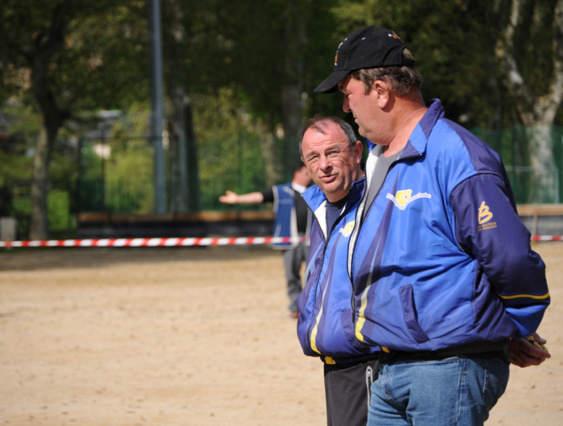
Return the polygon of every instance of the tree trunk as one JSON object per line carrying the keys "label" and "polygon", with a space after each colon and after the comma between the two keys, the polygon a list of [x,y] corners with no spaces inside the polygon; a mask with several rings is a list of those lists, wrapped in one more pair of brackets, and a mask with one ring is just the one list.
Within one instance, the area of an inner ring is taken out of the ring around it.
{"label": "tree trunk", "polygon": [[553,123],[563,100],[563,0],[558,0],[554,10],[552,58],[553,62],[553,69],[548,92],[539,97],[534,96],[532,91],[526,82],[518,66],[515,55],[515,38],[522,11],[522,0],[512,0],[508,18],[503,29],[503,38],[497,43],[496,55],[501,65],[505,85],[515,100],[515,108],[522,123],[529,128],[527,132],[531,164],[534,169],[535,188],[529,199],[534,202],[556,202],[558,194],[553,195],[556,187],[554,169],[553,142],[551,136],[550,127]]}
{"label": "tree trunk", "polygon": [[168,65],[165,69],[166,75],[166,91],[168,98],[167,118],[170,140],[169,154],[171,199],[170,204],[170,211],[174,213],[197,212],[201,209],[199,181],[198,151],[193,119],[192,106],[189,95],[185,87],[187,81],[184,57],[189,45],[189,41],[184,23],[184,9],[182,3],[177,0],[165,0],[164,18],[167,24],[163,29],[168,48],[166,59]]}
{"label": "tree trunk", "polygon": [[33,240],[43,240],[48,238],[48,210],[47,205],[48,183],[49,173],[48,169],[49,159],[49,144],[46,127],[43,125],[38,136],[33,163],[31,191],[31,217],[29,234],[29,238]]}
{"label": "tree trunk", "polygon": [[526,128],[527,138],[529,145],[530,152],[535,153],[530,157],[531,165],[534,169],[534,176],[538,184],[530,193],[528,202],[533,203],[554,203],[559,202],[559,193],[557,184],[559,178],[555,164],[553,154],[553,142],[550,125],[543,125],[539,126],[531,127]]}
{"label": "tree trunk", "polygon": [[306,3],[299,0],[290,0],[287,5],[289,10],[287,14],[285,52],[283,76],[281,88],[281,98],[282,120],[285,138],[284,158],[286,167],[291,167],[294,161],[299,158],[298,135],[302,124],[303,114],[303,101],[302,97],[304,84],[304,71],[305,67],[304,52],[304,47],[307,42],[305,31],[305,11]]}
{"label": "tree trunk", "polygon": [[183,108],[185,120],[186,145],[187,157],[186,163],[187,165],[188,189],[187,199],[188,203],[188,212],[199,212],[201,209],[201,200],[199,174],[198,148],[194,125],[192,105],[187,96],[185,96],[186,103]]}
{"label": "tree trunk", "polygon": [[53,88],[54,84],[49,74],[49,66],[54,57],[65,47],[65,40],[68,24],[74,11],[71,5],[61,1],[54,8],[49,27],[38,32],[34,37],[36,51],[30,62],[31,74],[31,90],[43,116],[43,124],[37,142],[33,165],[31,192],[31,206],[30,239],[48,239],[48,210],[47,205],[50,154],[57,134],[64,121],[70,116],[69,112],[58,107]]}
{"label": "tree trunk", "polygon": [[200,199],[198,165],[198,152],[194,128],[192,109],[190,100],[184,89],[170,82],[169,91],[169,101],[168,118],[170,138],[169,158],[171,182],[171,198],[170,211],[174,213],[191,212],[196,212],[200,210]]}
{"label": "tree trunk", "polygon": [[64,121],[64,115],[58,111],[53,107],[50,114],[44,114],[44,118],[42,127],[38,136],[33,163],[31,191],[31,210],[30,233],[29,238],[35,240],[43,240],[49,238],[48,209],[49,170],[51,155],[51,151],[58,132]]}
{"label": "tree trunk", "polygon": [[288,170],[293,166],[293,162],[299,158],[298,135],[302,124],[303,114],[303,101],[302,97],[304,84],[304,47],[306,43],[305,30],[305,10],[306,4],[299,0],[290,0],[287,4],[288,12],[285,16],[285,39],[284,64],[280,88],[281,110],[281,117],[284,141],[283,150],[278,146],[275,134],[262,122],[257,124],[257,129],[260,136],[260,148],[264,162],[266,183],[268,187],[280,183],[284,169]]}
{"label": "tree trunk", "polygon": [[266,185],[268,187],[279,184],[282,176],[282,164],[280,160],[280,153],[279,148],[276,142],[276,138],[272,132],[264,132],[261,134],[260,145],[261,152],[264,161]]}

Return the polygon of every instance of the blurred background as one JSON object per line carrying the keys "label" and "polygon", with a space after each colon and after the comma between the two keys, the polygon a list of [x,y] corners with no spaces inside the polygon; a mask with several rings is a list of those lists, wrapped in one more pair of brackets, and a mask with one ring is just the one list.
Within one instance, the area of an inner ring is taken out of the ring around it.
{"label": "blurred background", "polygon": [[267,232],[272,206],[229,206],[218,203],[218,197],[228,189],[241,193],[264,189],[290,180],[293,163],[299,158],[297,135],[303,120],[315,114],[332,114],[351,119],[341,110],[342,96],[315,94],[312,89],[331,72],[336,48],[345,35],[360,27],[372,24],[394,30],[413,52],[424,81],[422,89],[425,99],[441,98],[448,118],[466,127],[499,152],[507,168],[518,205],[559,205],[562,201],[563,154],[563,0],[439,0],[390,2],[377,0],[265,0],[257,3],[244,0],[4,0],[0,9],[0,217],[15,228],[11,239],[34,239],[115,236],[167,236],[208,235],[210,224],[216,233],[227,233],[245,219],[244,212],[255,211],[248,233]]}

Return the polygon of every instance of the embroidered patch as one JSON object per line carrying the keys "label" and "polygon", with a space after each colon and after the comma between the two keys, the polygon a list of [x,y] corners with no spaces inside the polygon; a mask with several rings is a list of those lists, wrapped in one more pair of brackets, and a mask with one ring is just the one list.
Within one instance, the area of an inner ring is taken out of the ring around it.
{"label": "embroidered patch", "polygon": [[355,226],[355,221],[354,221],[347,223],[345,227],[342,228],[338,231],[345,237],[349,237],[351,234]]}
{"label": "embroidered patch", "polygon": [[497,227],[497,222],[491,222],[492,217],[493,219],[493,214],[490,209],[486,204],[484,200],[479,207],[478,216],[478,231],[489,229],[493,229]]}
{"label": "embroidered patch", "polygon": [[492,219],[493,215],[489,208],[485,203],[484,200],[479,208],[479,215],[478,222],[479,224],[483,224],[488,222]]}
{"label": "embroidered patch", "polygon": [[395,196],[389,193],[386,196],[386,198],[392,201],[395,205],[397,207],[401,210],[405,210],[408,205],[412,202],[418,199],[423,198],[431,198],[431,195],[427,193],[419,193],[413,196],[412,195],[412,190],[408,189],[409,190],[403,190],[397,191]]}

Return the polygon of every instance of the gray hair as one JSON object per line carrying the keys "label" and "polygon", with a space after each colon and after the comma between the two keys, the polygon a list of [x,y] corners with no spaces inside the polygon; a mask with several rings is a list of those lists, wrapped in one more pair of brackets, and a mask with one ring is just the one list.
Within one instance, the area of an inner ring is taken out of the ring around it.
{"label": "gray hair", "polygon": [[304,124],[299,133],[299,150],[302,154],[302,141],[306,130],[313,129],[322,134],[327,134],[328,130],[328,124],[333,123],[339,126],[344,133],[348,141],[350,148],[352,151],[358,139],[351,125],[339,117],[318,115],[311,118]]}

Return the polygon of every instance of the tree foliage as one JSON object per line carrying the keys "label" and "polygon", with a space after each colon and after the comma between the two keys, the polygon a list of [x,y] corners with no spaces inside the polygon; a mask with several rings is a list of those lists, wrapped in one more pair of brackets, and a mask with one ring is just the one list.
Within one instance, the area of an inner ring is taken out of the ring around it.
{"label": "tree foliage", "polygon": [[[316,113],[333,114],[350,119],[341,109],[341,96],[313,93],[314,87],[332,71],[335,49],[344,37],[358,27],[372,24],[393,29],[413,52],[423,79],[424,98],[441,98],[448,117],[470,128],[477,127],[498,130],[517,123],[561,124],[563,0],[495,0],[487,3],[464,0],[406,0],[400,3],[376,0],[266,0],[261,2],[210,0],[202,3],[194,0],[161,0],[162,14],[165,90],[168,103],[168,131],[172,137],[170,171],[182,196],[174,198],[175,209],[197,209],[200,185],[204,199],[211,190],[213,173],[230,168],[227,164],[248,155],[238,150],[243,144],[249,153],[258,157],[256,170],[248,173],[243,180],[257,183],[257,174],[265,174],[268,185],[283,178],[282,164],[298,156],[296,136],[301,120]],[[34,186],[38,190],[36,211],[46,210],[48,167],[59,130],[86,110],[124,109],[149,97],[148,11],[146,0],[5,0],[0,11],[0,103],[14,98],[42,114],[42,130],[37,132]],[[185,180],[191,181],[189,191],[180,188]],[[216,164],[219,151],[224,162]]]}
{"label": "tree foliage", "polygon": [[119,105],[139,95],[139,91],[133,90],[139,73],[130,72],[148,56],[140,49],[142,38],[135,23],[135,13],[143,3],[136,0],[118,3],[105,0],[90,2],[85,0],[29,1],[5,0],[0,11],[0,37],[3,41],[0,50],[0,81],[2,85],[0,93],[4,99],[18,94],[36,107],[43,117],[43,123],[36,142],[31,189],[32,208],[30,238],[44,239],[48,237],[47,200],[51,154],[59,130],[73,115],[80,111]]}

